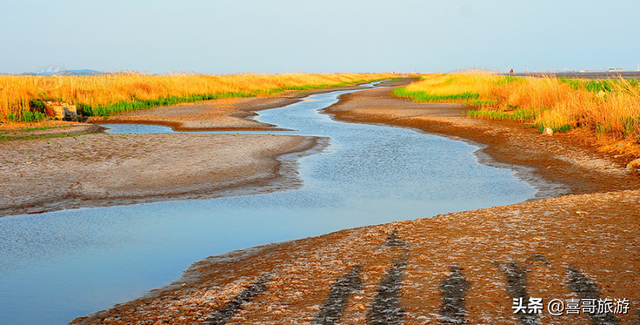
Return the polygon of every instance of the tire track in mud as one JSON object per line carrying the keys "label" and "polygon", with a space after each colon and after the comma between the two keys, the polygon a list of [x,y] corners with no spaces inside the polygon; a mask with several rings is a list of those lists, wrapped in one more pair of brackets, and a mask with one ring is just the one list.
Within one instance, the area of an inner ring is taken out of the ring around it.
{"label": "tire track in mud", "polygon": [[[575,267],[570,265],[567,271],[568,279],[567,283],[572,292],[576,294],[580,300],[590,300],[597,303],[601,298],[597,285],[593,281],[583,274]],[[619,320],[614,315],[607,313],[594,313],[588,313],[593,325],[616,325],[620,324]]]}
{"label": "tire track in mud", "polygon": [[[408,244],[400,239],[396,231],[390,231],[385,242],[377,246],[374,251],[388,257],[392,264],[385,271],[377,286],[377,290],[373,292],[374,296],[366,313],[366,323],[371,324],[403,324],[404,312],[400,304],[401,283],[403,278],[408,258]],[[364,261],[363,265],[352,268],[350,272],[336,280],[328,294],[322,307],[311,323],[315,325],[325,325],[340,323],[349,323],[350,319],[344,319],[343,315],[346,306],[353,293],[357,292],[363,289],[364,282],[361,277],[361,273],[367,268],[379,266],[381,262]],[[365,309],[364,305],[357,304],[361,310]],[[355,316],[352,309],[350,317]]]}
{"label": "tire track in mud", "polygon": [[311,323],[313,325],[329,325],[334,324],[339,321],[343,313],[346,304],[351,294],[356,291],[361,289],[362,285],[362,281],[360,277],[361,267],[358,266],[353,268],[350,272],[336,281],[332,287],[330,292],[326,299],[322,308],[315,318]]}
{"label": "tire track in mud", "polygon": [[244,290],[237,296],[224,306],[213,313],[209,316],[208,320],[203,323],[206,325],[221,325],[225,324],[241,309],[243,304],[252,301],[257,296],[266,290],[265,284],[270,280],[272,275],[269,274],[262,277],[256,282]]}
{"label": "tire track in mud", "polygon": [[[434,245],[419,246],[409,237],[403,238],[394,230],[375,234],[377,241],[362,248],[356,264],[337,262],[329,273],[318,272],[328,267],[325,263],[316,263],[309,268],[299,269],[308,262],[304,259],[290,261],[291,265],[287,264],[288,253],[274,260],[273,256],[262,257],[280,266],[252,277],[252,282],[243,282],[245,287],[215,304],[213,308],[207,310],[194,324],[267,324],[302,323],[316,325],[351,324],[438,324],[513,323],[525,325],[555,323],[554,316],[545,309],[542,313],[514,312],[516,301],[511,306],[511,299],[522,299],[520,305],[528,308],[530,297],[561,298],[565,303],[570,298],[590,299],[597,301],[601,300],[600,283],[595,282],[583,271],[574,265],[551,257],[549,261],[543,254],[531,253],[514,259],[504,255],[501,260],[484,259],[484,272],[453,256],[444,263],[432,261],[430,268],[416,269],[411,265],[419,263],[421,254],[428,254]],[[557,319],[560,323],[578,323],[602,325],[615,325],[626,322],[632,323],[638,318],[633,305],[628,311],[636,315],[625,316],[615,313],[589,314],[583,311],[580,316],[567,314]],[[178,312],[162,320],[169,323],[184,323],[192,309],[180,308]],[[414,297],[416,281],[410,278],[423,275],[428,276],[429,286],[417,286],[429,294]],[[222,293],[227,285],[236,285],[237,278],[232,277],[211,289]],[[485,289],[491,292],[500,292],[492,296],[500,300],[483,300]],[[553,291],[541,290],[540,284],[555,287]],[[153,320],[142,313],[137,316],[138,320]],[[255,267],[254,261],[248,261],[245,268]],[[313,276],[317,274],[327,274],[319,281]],[[202,295],[194,299],[206,300],[212,298]],[[477,276],[489,275],[489,282]],[[494,271],[486,272],[487,267]],[[319,252],[320,256],[327,252]]]}
{"label": "tire track in mud", "polygon": [[[390,231],[385,241],[374,250],[381,251],[390,258],[393,264],[386,268],[373,298],[366,311],[366,323],[376,325],[386,324],[393,325],[404,324],[406,313],[402,304],[403,279],[407,266],[410,249],[408,244],[400,239],[396,231]],[[351,298],[363,289],[367,272],[364,264],[351,267],[348,271],[334,281],[322,305],[310,324],[315,325],[330,325],[342,323],[349,324],[352,319],[342,317]],[[468,324],[468,308],[466,304],[466,296],[472,285],[463,272],[464,268],[453,262],[449,268],[449,275],[442,279],[439,290],[441,301],[438,314],[434,321],[445,324]],[[505,289],[516,305],[516,298],[526,305],[531,297],[529,292],[527,280],[530,270],[527,265],[532,261],[550,265],[546,258],[539,254],[534,254],[522,264],[512,260],[496,264],[499,270],[503,273]],[[264,276],[243,291],[221,308],[215,311],[204,324],[225,324],[237,314],[244,304],[251,301],[266,290],[265,284],[273,277],[269,274]],[[567,269],[566,287],[582,300],[588,299],[598,301],[601,297],[597,285],[577,268],[569,265]],[[616,325],[621,323],[612,313],[588,314],[593,325]],[[514,319],[518,324],[529,325],[540,324],[541,320],[538,313],[521,312],[516,314]],[[369,268],[371,262],[364,262]],[[382,261],[372,262],[378,265]]]}
{"label": "tire track in mud", "polygon": [[466,324],[466,318],[465,297],[466,291],[471,287],[469,283],[463,275],[459,266],[454,264],[450,268],[451,275],[443,280],[441,285],[442,305],[440,309],[440,318],[437,320],[442,323],[459,324]]}
{"label": "tire track in mud", "polygon": [[400,292],[402,288],[402,280],[406,266],[407,260],[407,252],[401,258],[397,260],[395,264],[387,269],[386,275],[381,283],[368,315],[369,320],[369,324],[378,325],[387,325],[403,324],[404,311],[400,303]]}
{"label": "tire track in mud", "polygon": [[[511,261],[506,264],[500,264],[499,269],[503,272],[506,277],[507,290],[514,301],[518,300],[522,303],[527,303],[530,298],[527,288],[527,271],[526,267],[523,267],[514,261]],[[538,314],[532,313],[521,312],[517,314],[519,318],[519,323],[523,325],[533,325],[538,324]]]}
{"label": "tire track in mud", "polygon": [[399,238],[397,230],[392,230],[389,233],[385,242],[376,249],[388,250],[388,254],[394,256],[393,265],[386,269],[385,274],[380,283],[374,299],[367,314],[368,323],[373,325],[392,324],[403,324],[404,316],[405,312],[400,303],[400,295],[402,287],[402,282],[408,259],[409,245]]}

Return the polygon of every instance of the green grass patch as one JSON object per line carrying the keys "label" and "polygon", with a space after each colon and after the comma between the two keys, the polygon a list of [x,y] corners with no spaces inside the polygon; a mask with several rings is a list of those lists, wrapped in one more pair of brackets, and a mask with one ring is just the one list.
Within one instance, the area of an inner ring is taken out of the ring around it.
{"label": "green grass patch", "polygon": [[468,92],[456,94],[440,95],[432,94],[420,91],[417,92],[407,91],[405,86],[394,90],[394,94],[397,96],[410,98],[416,101],[423,102],[431,102],[454,101],[471,101],[476,100],[480,97],[479,93],[474,93]]}
{"label": "green grass patch", "polygon": [[[591,80],[575,79],[563,77],[558,79],[561,82],[569,85],[572,89],[577,90],[582,88],[588,91],[595,93],[603,92],[607,93],[612,91],[614,85],[620,84],[621,80],[615,79]],[[631,87],[636,87],[640,84],[640,80],[636,79],[625,79],[625,82]]]}
{"label": "green grass patch", "polygon": [[57,129],[66,128],[70,126],[62,125],[58,125],[56,126],[46,126],[30,127],[20,128],[8,130],[0,130],[0,132],[7,133],[25,132],[36,131],[53,129]]}
{"label": "green grass patch", "polygon": [[45,110],[44,103],[42,100],[32,99],[29,101],[29,105],[31,109],[32,110],[42,112]]}
{"label": "green grass patch", "polygon": [[[541,111],[534,111],[528,110],[521,109],[509,112],[489,110],[471,110],[467,111],[467,116],[471,118],[480,118],[500,120],[517,120],[522,122],[535,119],[539,116]],[[565,132],[571,129],[573,126],[567,124],[557,127],[551,127],[554,132]],[[537,128],[540,133],[543,133],[545,126],[541,124],[534,124],[529,127]]]}
{"label": "green grass patch", "polygon": [[594,93],[598,93],[602,91],[605,92],[611,92],[614,81],[610,80],[589,80],[589,81],[583,83],[584,88],[589,91]]}
{"label": "green grass patch", "polygon": [[534,119],[538,117],[539,113],[528,110],[520,109],[515,111],[509,112],[490,110],[471,110],[467,111],[467,116],[471,118],[481,118],[501,120],[514,120],[523,121],[530,120]]}
{"label": "green grass patch", "polygon": [[489,105],[494,105],[496,102],[493,100],[473,100],[468,104],[476,106]]}
{"label": "green grass patch", "polygon": [[628,117],[623,120],[624,127],[623,132],[624,136],[628,136],[640,130],[640,116],[635,116],[637,117]]}
{"label": "green grass patch", "polygon": [[79,107],[83,115],[88,116],[107,116],[118,113],[130,111],[134,111],[148,109],[155,107],[176,105],[183,103],[226,98],[255,97],[256,95],[252,93],[242,92],[225,92],[227,93],[207,94],[180,96],[172,96],[149,100],[141,100],[133,98],[131,101],[123,101],[108,105],[97,105],[93,106],[85,104],[79,104]]}
{"label": "green grass patch", "polygon": [[66,128],[69,126],[43,126],[39,127],[29,127],[17,129],[17,131],[27,132],[32,131],[46,130],[58,128]]}
{"label": "green grass patch", "polygon": [[[573,127],[570,125],[566,124],[559,127],[552,127],[550,128],[555,132],[559,133],[560,132],[564,132],[568,131]],[[541,124],[535,124],[534,127],[536,127],[540,133],[543,133],[545,128],[545,126]]]}
{"label": "green grass patch", "polygon": [[38,111],[22,110],[18,113],[10,113],[5,116],[8,121],[13,122],[28,122],[26,123],[44,121],[46,118],[46,114]]}
{"label": "green grass patch", "polygon": [[509,84],[513,82],[519,82],[523,80],[522,78],[518,77],[505,76],[497,81],[496,80],[496,85],[505,85]]}

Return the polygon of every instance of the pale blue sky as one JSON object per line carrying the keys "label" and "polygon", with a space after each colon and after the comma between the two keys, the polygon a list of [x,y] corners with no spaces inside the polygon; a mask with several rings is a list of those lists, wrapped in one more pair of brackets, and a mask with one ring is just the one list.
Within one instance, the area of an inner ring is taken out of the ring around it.
{"label": "pale blue sky", "polygon": [[172,71],[192,71],[213,74],[246,72],[265,73],[294,72],[366,72],[389,71],[445,72],[470,66],[523,70],[604,69],[614,66],[636,71],[640,62],[640,1],[538,0],[460,0],[420,1],[416,0],[380,1],[373,0],[263,1],[254,0],[184,1],[153,0],[97,1],[0,1],[0,73],[35,72],[49,67],[71,69],[92,69],[104,71],[131,70],[161,73]]}

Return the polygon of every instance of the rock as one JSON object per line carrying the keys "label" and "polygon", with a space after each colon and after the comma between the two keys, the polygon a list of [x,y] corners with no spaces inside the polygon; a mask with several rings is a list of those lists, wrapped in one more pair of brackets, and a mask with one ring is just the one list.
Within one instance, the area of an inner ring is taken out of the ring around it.
{"label": "rock", "polygon": [[545,127],[543,133],[543,135],[553,135],[553,130],[549,127]]}
{"label": "rock", "polygon": [[76,105],[72,105],[67,103],[48,101],[44,103],[45,109],[46,114],[51,117],[55,119],[64,120],[77,120],[78,118],[77,109]]}
{"label": "rock", "polygon": [[64,118],[64,107],[61,106],[60,103],[48,101],[44,103],[45,109],[46,112],[49,117],[53,117],[55,119],[60,119],[60,120]]}
{"label": "rock", "polygon": [[629,169],[633,170],[636,169],[640,169],[640,158],[639,158],[629,162],[626,166],[626,168]]}

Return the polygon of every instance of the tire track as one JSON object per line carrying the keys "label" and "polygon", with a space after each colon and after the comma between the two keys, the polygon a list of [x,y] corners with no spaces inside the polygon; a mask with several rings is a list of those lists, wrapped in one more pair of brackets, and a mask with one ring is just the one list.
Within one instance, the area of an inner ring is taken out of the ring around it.
{"label": "tire track", "polygon": [[[507,264],[500,264],[499,269],[505,274],[507,281],[507,291],[513,299],[521,299],[525,304],[529,302],[530,297],[528,293],[526,284],[527,280],[527,272],[526,267],[524,268],[518,265],[515,261],[512,261]],[[523,325],[533,325],[538,324],[538,316],[534,313],[528,313],[526,310],[517,314],[519,318],[519,323]]]}
{"label": "tire track", "polygon": [[358,266],[353,268],[348,274],[338,279],[332,287],[330,292],[324,303],[322,308],[311,323],[313,325],[329,325],[334,324],[340,320],[349,297],[355,291],[360,290],[362,286],[362,282],[360,278],[361,268]]}
{"label": "tire track", "polygon": [[376,325],[389,325],[402,324],[404,317],[404,311],[400,304],[400,291],[402,287],[402,280],[406,266],[407,258],[407,253],[404,253],[402,257],[392,266],[388,268],[385,276],[380,285],[376,296],[374,300],[368,316],[369,320],[369,324]]}
{"label": "tire track", "polygon": [[450,268],[451,275],[443,280],[441,285],[442,305],[440,312],[440,318],[437,320],[442,323],[459,324],[466,324],[465,292],[469,289],[470,285],[466,278],[462,275],[460,267],[454,264]]}
{"label": "tire track", "polygon": [[[597,301],[601,299],[598,288],[594,282],[582,273],[574,266],[568,266],[568,285],[572,292],[573,292],[582,300],[588,299]],[[592,323],[596,325],[616,325],[620,324],[619,320],[614,315],[607,313],[588,313]]]}
{"label": "tire track", "polygon": [[241,309],[243,304],[251,301],[257,296],[266,290],[265,284],[270,280],[272,275],[269,274],[262,277],[256,282],[249,287],[245,289],[237,296],[227,304],[210,315],[207,321],[204,322],[205,325],[220,325],[225,324]]}

